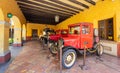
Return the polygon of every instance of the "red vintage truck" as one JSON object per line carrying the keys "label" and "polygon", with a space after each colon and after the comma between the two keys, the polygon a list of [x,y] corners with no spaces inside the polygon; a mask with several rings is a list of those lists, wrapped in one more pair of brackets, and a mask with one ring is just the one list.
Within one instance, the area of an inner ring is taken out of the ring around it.
{"label": "red vintage truck", "polygon": [[68,35],[68,29],[63,29],[59,30],[56,30],[56,34],[51,35],[49,36],[49,40],[54,41],[58,41],[60,37],[67,37]]}
{"label": "red vintage truck", "polygon": [[77,56],[77,52],[79,52],[79,53],[83,51],[85,48],[90,51],[91,50],[95,50],[95,51],[99,56],[102,55],[103,51],[103,46],[101,44],[97,44],[98,42],[93,41],[97,39],[94,38],[96,38],[93,33],[94,32],[93,25],[94,24],[86,22],[82,22],[80,23],[72,24],[68,26],[69,31],[69,35],[68,33],[67,37],[63,37],[59,38],[58,42],[56,44],[57,46],[56,47],[59,51],[62,47],[62,66],[65,68],[71,68],[75,63]]}
{"label": "red vintage truck", "polygon": [[61,30],[56,30],[56,34],[53,34],[49,36],[49,46],[50,44],[49,48],[51,53],[53,54],[57,54],[58,48],[58,40],[63,37],[67,37],[68,35],[68,29],[59,29]]}
{"label": "red vintage truck", "polygon": [[44,44],[42,45],[47,45],[49,40],[48,39],[50,35],[54,35],[55,33],[55,31],[54,30],[49,28],[45,28],[44,30],[43,28],[43,34],[39,36],[39,40]]}

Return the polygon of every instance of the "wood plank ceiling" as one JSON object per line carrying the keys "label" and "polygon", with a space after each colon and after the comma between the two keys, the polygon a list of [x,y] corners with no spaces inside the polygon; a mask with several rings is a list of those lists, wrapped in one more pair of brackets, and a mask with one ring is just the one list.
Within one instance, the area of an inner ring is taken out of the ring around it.
{"label": "wood plank ceiling", "polygon": [[[16,0],[18,4],[21,9],[27,20],[28,21],[34,23],[46,24],[50,24],[55,25],[72,16],[85,10],[86,9],[90,9],[88,8],[92,5],[95,5],[98,0]],[[59,21],[57,22],[55,22],[55,16],[59,16]]]}

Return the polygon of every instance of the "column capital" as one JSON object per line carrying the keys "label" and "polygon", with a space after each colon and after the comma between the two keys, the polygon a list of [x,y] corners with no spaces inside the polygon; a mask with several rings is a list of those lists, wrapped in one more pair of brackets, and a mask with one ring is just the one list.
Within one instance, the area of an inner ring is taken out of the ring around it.
{"label": "column capital", "polygon": [[1,24],[5,25],[10,26],[10,23],[6,21],[2,20],[0,20],[0,26]]}

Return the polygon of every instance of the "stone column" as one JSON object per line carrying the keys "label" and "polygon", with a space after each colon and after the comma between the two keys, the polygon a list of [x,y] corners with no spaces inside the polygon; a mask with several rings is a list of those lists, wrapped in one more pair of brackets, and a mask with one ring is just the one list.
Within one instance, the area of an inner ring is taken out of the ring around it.
{"label": "stone column", "polygon": [[0,21],[0,63],[4,63],[9,60],[10,60],[11,56],[11,54],[9,50],[9,41],[8,43],[9,35],[9,30],[10,24],[8,22],[4,21]]}
{"label": "stone column", "polygon": [[24,23],[22,26],[22,40],[26,41],[26,28]]}

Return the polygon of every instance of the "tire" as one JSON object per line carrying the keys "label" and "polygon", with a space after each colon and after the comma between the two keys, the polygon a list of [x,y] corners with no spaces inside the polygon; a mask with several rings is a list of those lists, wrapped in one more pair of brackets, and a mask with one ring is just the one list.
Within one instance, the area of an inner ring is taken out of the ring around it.
{"label": "tire", "polygon": [[[76,51],[72,49],[68,49],[67,51],[63,52],[62,61],[62,66],[67,69],[71,68],[75,63],[77,55],[76,56]],[[69,60],[69,61],[68,62],[68,60]]]}
{"label": "tire", "polygon": [[98,56],[102,56],[102,55],[104,51],[104,47],[100,44],[99,43],[96,47],[96,55]]}
{"label": "tire", "polygon": [[52,54],[56,55],[58,53],[58,49],[57,45],[54,44],[56,43],[51,43],[51,45],[49,49]]}

